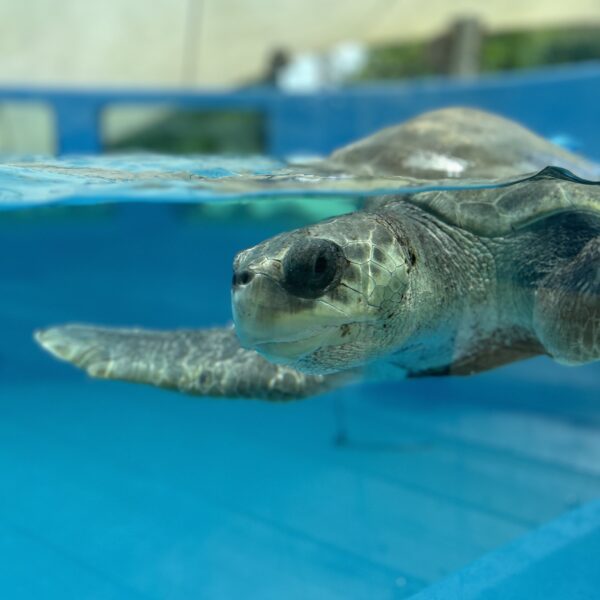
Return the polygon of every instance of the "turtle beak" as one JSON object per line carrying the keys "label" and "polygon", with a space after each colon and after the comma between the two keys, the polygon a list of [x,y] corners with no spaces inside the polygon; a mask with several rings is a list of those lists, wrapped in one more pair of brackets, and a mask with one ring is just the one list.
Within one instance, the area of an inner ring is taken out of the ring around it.
{"label": "turtle beak", "polygon": [[285,292],[276,280],[270,276],[263,273],[258,273],[250,269],[245,269],[240,272],[236,271],[233,276],[232,295],[232,309],[237,333],[243,346],[253,348],[258,344],[289,338],[298,334],[299,326],[298,319],[302,312],[307,312],[306,318],[308,323],[309,317],[308,309],[311,303],[294,297]]}

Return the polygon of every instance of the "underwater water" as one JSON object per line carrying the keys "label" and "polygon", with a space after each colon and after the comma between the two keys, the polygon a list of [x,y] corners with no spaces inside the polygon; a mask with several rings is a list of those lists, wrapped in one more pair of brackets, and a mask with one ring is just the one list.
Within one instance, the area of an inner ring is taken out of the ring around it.
{"label": "underwater water", "polygon": [[[141,186],[133,199],[109,177],[110,194],[85,184],[90,173],[80,173],[77,186],[52,169],[44,173],[57,178],[54,193],[23,202],[30,182],[14,169],[5,171],[2,201],[8,210],[0,213],[0,453],[2,480],[0,495],[0,585],[7,598],[361,598],[453,597],[447,588],[426,588],[462,570],[479,584],[462,588],[464,598],[508,598],[518,585],[530,586],[529,598],[587,597],[600,586],[596,557],[600,555],[600,365],[568,368],[541,357],[468,378],[436,378],[390,383],[366,383],[307,400],[287,403],[200,399],[142,386],[95,380],[45,354],[31,339],[34,328],[66,322],[169,328],[222,325],[230,321],[231,262],[235,253],[276,233],[328,215],[352,210],[355,196],[332,192],[328,201],[218,203],[201,206],[173,192],[173,202],[160,202],[166,187]],[[566,563],[574,579],[556,575]]]}

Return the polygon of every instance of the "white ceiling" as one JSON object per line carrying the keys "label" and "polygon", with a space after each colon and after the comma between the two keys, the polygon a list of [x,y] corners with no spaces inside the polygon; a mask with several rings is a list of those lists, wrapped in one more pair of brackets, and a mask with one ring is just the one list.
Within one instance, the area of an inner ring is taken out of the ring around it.
{"label": "white ceiling", "polygon": [[554,24],[600,23],[600,2],[593,0],[395,0],[106,0],[95,2],[84,0],[0,0],[0,83],[16,83],[137,86],[227,86],[246,81],[260,74],[273,48],[282,47],[297,51],[320,51],[342,41],[357,40],[373,43],[429,37],[442,31],[458,16],[478,15],[489,29],[505,29]]}

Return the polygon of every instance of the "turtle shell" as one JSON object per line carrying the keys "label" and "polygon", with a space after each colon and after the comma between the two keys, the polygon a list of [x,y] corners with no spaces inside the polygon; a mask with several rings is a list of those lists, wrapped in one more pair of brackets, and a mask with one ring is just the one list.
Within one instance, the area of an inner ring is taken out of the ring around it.
{"label": "turtle shell", "polygon": [[600,178],[600,171],[597,165],[548,141],[511,120],[476,109],[457,107],[428,112],[399,125],[384,129],[373,135],[337,150],[321,166],[363,175],[408,177],[423,181],[451,179],[500,180],[537,172],[550,165],[565,168],[583,178]]}
{"label": "turtle shell", "polygon": [[575,180],[562,174],[559,170],[550,168],[533,177],[520,182],[500,187],[481,189],[447,190],[417,193],[401,197],[401,201],[408,201],[437,216],[446,222],[485,237],[502,236],[526,226],[537,220],[559,213],[569,211],[582,211],[595,213],[600,216],[600,184]]}

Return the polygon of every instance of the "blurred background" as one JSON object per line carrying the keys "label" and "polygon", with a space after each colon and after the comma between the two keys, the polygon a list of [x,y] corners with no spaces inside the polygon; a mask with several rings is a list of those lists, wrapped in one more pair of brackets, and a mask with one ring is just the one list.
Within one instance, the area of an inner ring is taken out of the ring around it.
{"label": "blurred background", "polygon": [[[501,71],[515,71],[600,59],[600,10],[595,0],[551,1],[494,0],[487,2],[463,0],[371,0],[322,2],[315,0],[154,0],[150,6],[143,0],[108,0],[98,3],[69,0],[0,0],[0,88],[39,90],[72,89],[202,91],[276,89],[295,95],[383,82],[397,82],[442,75],[466,79]],[[141,103],[117,97],[101,105],[99,146],[106,150],[148,150],[166,152],[227,152],[241,154],[269,151],[269,126],[261,110],[238,110],[222,105],[178,108],[174,97],[165,96]],[[0,95],[0,152],[15,153],[89,150],[90,143],[63,146],[54,109],[41,94],[20,95],[18,102],[6,92]],[[306,144],[297,151],[330,150]],[[65,111],[77,112],[76,102]],[[396,113],[386,121],[399,120]]]}
{"label": "blurred background", "polygon": [[[10,600],[90,598],[314,600],[445,599],[478,600],[597,599],[600,586],[600,364],[569,368],[540,357],[474,376],[366,383],[306,401],[281,404],[199,399],[142,386],[95,380],[51,358],[33,343],[33,329],[57,323],[80,322],[161,329],[221,327],[230,321],[231,264],[235,253],[284,230],[355,208],[348,198],[243,198],[235,202],[190,193],[189,204],[179,204],[178,176],[160,188],[154,179],[142,180],[136,203],[89,185],[93,181],[115,183],[112,173],[164,167],[176,174],[228,173],[223,157],[139,156],[134,152],[240,154],[262,174],[278,173],[249,155],[267,154],[279,159],[320,155],[378,129],[447,105],[466,105],[498,112],[565,146],[600,161],[600,3],[596,0],[145,0],[0,0],[0,591]],[[44,187],[63,195],[61,206],[36,206],[35,190]]]}

